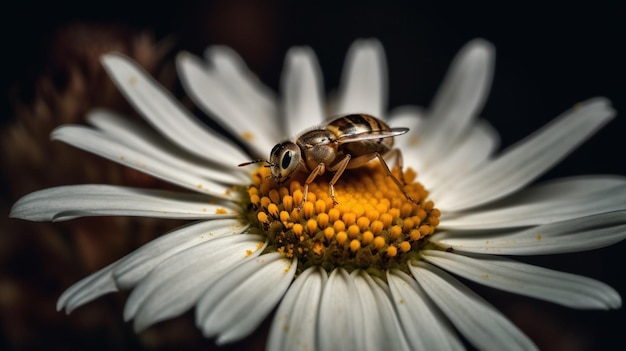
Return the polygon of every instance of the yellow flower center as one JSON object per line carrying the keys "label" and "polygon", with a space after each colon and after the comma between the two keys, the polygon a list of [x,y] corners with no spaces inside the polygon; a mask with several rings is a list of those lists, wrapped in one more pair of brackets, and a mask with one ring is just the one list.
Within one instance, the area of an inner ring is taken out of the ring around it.
{"label": "yellow flower center", "polygon": [[[421,184],[415,181],[416,173],[409,168],[404,175],[406,183],[404,190],[420,204],[407,199],[398,187],[378,163],[372,162],[366,166],[344,172],[335,185],[335,196],[338,204],[334,204],[330,196],[328,183],[330,175],[321,176],[309,185],[307,200],[303,203],[303,180],[306,174],[280,186],[271,179],[269,169],[261,166],[253,175],[253,183],[248,189],[249,201],[246,212],[254,229],[269,239],[268,250],[278,251],[289,257],[298,256],[298,270],[301,271],[312,265],[318,265],[329,271],[339,266],[350,270],[358,268],[383,271],[388,268],[404,268],[408,260],[415,258],[426,242],[425,238],[433,233],[439,222],[440,213],[431,201],[425,200],[428,194]],[[393,169],[394,175],[399,176],[398,169]]]}

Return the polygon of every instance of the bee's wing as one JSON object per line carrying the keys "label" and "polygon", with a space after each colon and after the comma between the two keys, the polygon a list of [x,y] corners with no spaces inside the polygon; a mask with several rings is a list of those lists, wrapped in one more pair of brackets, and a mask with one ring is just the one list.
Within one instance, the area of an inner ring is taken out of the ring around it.
{"label": "bee's wing", "polygon": [[407,133],[409,130],[409,128],[390,128],[392,129],[381,131],[371,131],[355,134],[350,135],[346,135],[336,140],[340,144],[356,142],[360,141],[377,139],[393,137]]}

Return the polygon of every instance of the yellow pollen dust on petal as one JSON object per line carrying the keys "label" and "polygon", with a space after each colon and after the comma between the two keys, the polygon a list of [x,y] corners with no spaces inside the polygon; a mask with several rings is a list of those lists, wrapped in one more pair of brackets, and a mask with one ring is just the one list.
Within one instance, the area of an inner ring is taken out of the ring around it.
{"label": "yellow pollen dust on petal", "polygon": [[[408,261],[419,256],[419,251],[426,245],[428,236],[433,234],[439,222],[440,212],[434,207],[434,203],[427,199],[428,193],[421,184],[415,181],[416,173],[409,169],[404,174],[405,184],[404,189],[416,202],[410,201],[377,162],[371,162],[365,166],[355,169],[346,170],[338,180],[334,188],[337,203],[333,203],[328,185],[332,172],[316,177],[309,186],[306,201],[304,201],[304,181],[308,175],[302,174],[283,184],[277,184],[270,176],[268,167],[259,167],[252,176],[252,183],[247,192],[250,202],[246,204],[246,212],[253,226],[258,227],[258,232],[268,237],[267,250],[274,250],[288,257],[297,256],[299,273],[313,265],[318,265],[329,271],[336,267],[374,269],[382,269],[400,267]],[[393,174],[400,180],[398,170],[394,169]]]}

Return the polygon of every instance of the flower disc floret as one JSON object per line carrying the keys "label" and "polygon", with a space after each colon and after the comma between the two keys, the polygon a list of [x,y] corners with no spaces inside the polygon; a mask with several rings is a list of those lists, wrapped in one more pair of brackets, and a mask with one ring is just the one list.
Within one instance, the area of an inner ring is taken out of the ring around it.
{"label": "flower disc floret", "polygon": [[[299,272],[313,265],[318,265],[330,272],[339,266],[349,270],[357,268],[384,271],[390,268],[404,269],[408,260],[415,258],[426,243],[425,238],[433,233],[439,222],[440,211],[434,208],[433,202],[427,199],[428,193],[420,183],[415,181],[416,173],[409,168],[404,174],[405,184],[404,189],[417,203],[406,198],[402,192],[378,163],[373,162],[364,167],[346,171],[335,185],[335,193],[337,204],[333,204],[329,191],[329,175],[318,177],[309,186],[308,198],[304,203],[303,184],[306,174],[302,174],[287,183],[280,185],[272,181],[268,167],[261,167],[252,175],[253,183],[248,189],[248,201],[245,211],[255,231],[268,237],[268,250],[280,252],[287,257],[298,257]],[[399,177],[399,169],[393,169],[394,176]]]}

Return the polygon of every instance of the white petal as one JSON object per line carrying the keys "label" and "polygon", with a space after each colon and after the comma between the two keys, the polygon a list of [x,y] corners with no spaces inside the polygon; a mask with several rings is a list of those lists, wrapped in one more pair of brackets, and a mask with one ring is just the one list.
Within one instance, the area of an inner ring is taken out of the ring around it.
{"label": "white petal", "polygon": [[387,278],[395,307],[412,350],[463,350],[462,344],[455,332],[445,317],[441,313],[414,279],[399,270],[387,271]]}
{"label": "white petal", "polygon": [[484,285],[519,294],[529,296],[574,308],[587,309],[602,309],[619,308],[621,304],[621,299],[618,293],[609,286],[603,283],[589,278],[539,267],[492,255],[479,255],[467,256],[454,253],[436,250],[425,250],[421,252],[423,259],[445,270]]}
{"label": "white petal", "polygon": [[472,126],[465,136],[460,137],[457,143],[452,146],[446,157],[438,160],[430,164],[424,164],[420,174],[420,182],[426,185],[431,192],[431,198],[437,203],[437,196],[438,192],[446,192],[450,185],[456,183],[467,174],[486,162],[499,145],[499,137],[496,131],[484,120],[481,120]]}
{"label": "white petal", "polygon": [[136,287],[130,295],[125,306],[124,315],[125,320],[134,319],[134,327],[136,331],[140,331],[152,324],[178,315],[192,307],[199,299],[204,291],[221,276],[229,273],[231,269],[243,261],[253,259],[259,255],[265,247],[263,243],[264,237],[258,235],[238,234],[219,238],[205,242],[178,253],[161,262]]}
{"label": "white petal", "polygon": [[205,291],[196,308],[196,323],[203,330],[203,334],[208,337],[217,337],[216,344],[222,344],[240,340],[254,331],[273,309],[284,294],[293,280],[297,265],[297,259],[286,259],[279,253],[268,253],[243,263],[226,274]]}
{"label": "white petal", "polygon": [[451,216],[442,215],[439,228],[449,230],[464,230],[506,228],[529,226],[557,222],[595,214],[620,210],[626,210],[626,178],[615,176],[580,176],[554,180],[543,184],[537,185],[487,207]]}
{"label": "white petal", "polygon": [[387,101],[387,68],[384,50],[380,42],[374,39],[355,41],[348,51],[344,66],[340,88],[339,103],[335,114],[364,113],[369,114],[382,119],[386,113]]}
{"label": "white petal", "polygon": [[280,138],[280,129],[276,127],[277,122],[270,113],[276,114],[275,108],[271,111],[264,111],[262,106],[258,105],[255,98],[251,100],[247,95],[250,89],[241,90],[242,86],[238,85],[233,86],[230,77],[223,77],[220,69],[209,69],[200,59],[187,53],[177,55],[177,66],[181,76],[181,80],[186,91],[195,103],[206,113],[213,117],[213,119],[253,150],[256,155],[265,155]]}
{"label": "white petal", "polygon": [[362,270],[355,270],[351,274],[354,280],[356,290],[361,304],[362,314],[364,319],[363,342],[364,350],[370,350],[374,351],[386,349],[393,350],[410,350],[400,324],[389,296],[367,272]]}
{"label": "white petal", "polygon": [[88,122],[96,127],[101,131],[122,143],[156,158],[161,162],[171,165],[185,171],[210,180],[231,184],[240,184],[249,182],[249,176],[247,172],[234,166],[228,167],[220,167],[188,153],[143,125],[133,121],[126,117],[111,111],[100,109],[89,111],[87,118]]}
{"label": "white petal", "polygon": [[276,93],[261,82],[248,68],[245,63],[237,53],[227,46],[215,45],[207,48],[204,53],[205,59],[215,67],[215,71],[219,74],[223,81],[227,83],[231,91],[239,92],[241,97],[246,99],[246,103],[259,109],[258,113],[263,115],[262,120],[269,123],[277,123],[278,110]]}
{"label": "white petal", "polygon": [[320,350],[363,350],[363,344],[362,333],[364,329],[364,323],[358,294],[354,285],[353,278],[342,268],[336,268],[331,273],[322,293],[320,309],[318,321],[318,340],[317,344]]}
{"label": "white petal", "polygon": [[222,165],[231,166],[238,163],[232,160],[244,160],[248,157],[233,145],[209,129],[187,111],[183,107],[178,101],[131,60],[118,54],[106,54],[101,59],[105,68],[122,93],[127,97],[129,101],[143,116],[149,122],[167,138],[192,154]]}
{"label": "white petal", "polygon": [[123,259],[117,261],[79,281],[64,291],[57,301],[57,311],[64,309],[68,315],[75,309],[99,297],[111,292],[117,292],[118,288],[113,278],[113,271]]}
{"label": "white petal", "polygon": [[484,40],[476,39],[465,45],[457,55],[439,90],[436,95],[429,112],[429,116],[422,129],[423,154],[429,158],[425,162],[430,163],[445,157],[449,149],[459,138],[463,136],[471,125],[473,118],[477,117],[487,97],[491,85],[494,62],[494,49],[492,45]]}
{"label": "white petal", "polygon": [[235,193],[231,191],[229,186],[217,183],[203,178],[173,164],[162,160],[144,152],[138,148],[127,145],[112,137],[90,128],[77,125],[67,125],[56,128],[52,133],[52,140],[59,140],[126,166],[182,187],[214,196],[227,199],[233,199]]}
{"label": "white petal", "polygon": [[327,277],[326,271],[317,266],[312,266],[300,274],[289,288],[280,304],[272,322],[267,344],[267,350],[301,351],[317,350],[317,322],[321,296]]}
{"label": "white petal", "polygon": [[430,241],[443,248],[462,252],[485,253],[504,255],[536,255],[575,252],[590,250],[607,246],[614,244],[626,238],[626,211],[616,211],[559,222],[542,225],[523,230],[502,232],[504,233],[482,232],[473,233],[464,231],[441,232],[432,236]]}
{"label": "white petal", "polygon": [[290,49],[287,54],[285,66],[282,77],[281,86],[281,90],[284,94],[283,109],[283,114],[285,125],[286,136],[294,136],[300,133],[304,130],[321,124],[325,116],[323,109],[323,97],[322,92],[323,86],[322,77],[317,60],[316,56],[310,48],[302,47]]}
{"label": "white petal", "polygon": [[216,239],[228,235],[234,235],[242,233],[248,226],[242,224],[240,220],[236,219],[218,219],[216,220],[204,221],[191,224],[177,229],[151,241],[130,254],[121,262],[115,267],[114,276],[117,286],[123,289],[129,289],[133,287],[148,274],[152,271],[154,267],[175,254],[209,240]]}
{"label": "white petal", "polygon": [[419,261],[409,265],[409,269],[415,278],[428,295],[455,326],[473,345],[482,350],[536,350],[536,346],[514,325],[496,309],[475,293],[447,273],[429,264]]}
{"label": "white petal", "polygon": [[208,203],[213,200],[205,195],[181,193],[163,190],[154,190],[106,185],[74,185],[56,187],[33,192],[19,199],[13,206],[10,217],[35,221],[63,221],[85,216],[139,216],[159,218],[207,219],[218,218],[233,218],[237,216],[236,205],[230,202]]}
{"label": "white petal", "polygon": [[614,113],[607,100],[602,98],[596,98],[580,104],[565,113],[541,129],[517,144],[504,151],[501,155],[491,162],[464,177],[447,189],[445,193],[440,194],[437,205],[441,210],[454,211],[476,207],[505,196],[514,192],[525,186],[542,174],[561,160],[612,118]]}
{"label": "white petal", "polygon": [[241,224],[239,220],[231,219],[200,222],[183,227],[149,242],[137,250],[74,284],[63,293],[57,303],[57,310],[65,309],[67,313],[105,294],[123,289],[129,289],[148,274],[156,264],[175,253],[197,244],[205,240],[209,240],[223,235],[239,233],[247,227]]}

